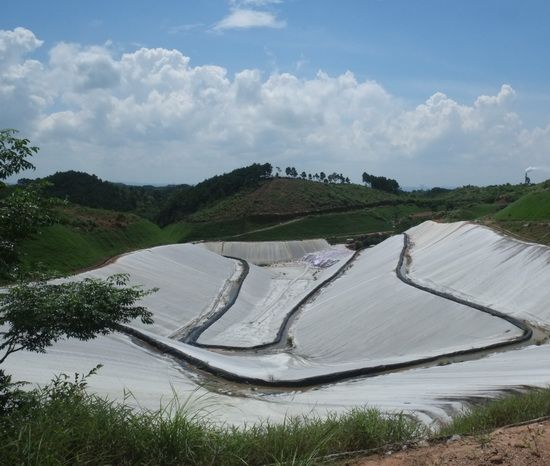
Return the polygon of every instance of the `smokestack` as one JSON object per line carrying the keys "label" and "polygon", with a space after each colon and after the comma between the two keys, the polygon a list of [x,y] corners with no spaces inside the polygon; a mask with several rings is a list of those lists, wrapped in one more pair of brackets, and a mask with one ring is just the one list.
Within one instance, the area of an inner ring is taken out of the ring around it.
{"label": "smokestack", "polygon": [[539,170],[544,171],[550,171],[550,168],[546,167],[536,166],[530,166],[525,169],[525,184],[530,184],[531,181],[528,175],[531,171]]}

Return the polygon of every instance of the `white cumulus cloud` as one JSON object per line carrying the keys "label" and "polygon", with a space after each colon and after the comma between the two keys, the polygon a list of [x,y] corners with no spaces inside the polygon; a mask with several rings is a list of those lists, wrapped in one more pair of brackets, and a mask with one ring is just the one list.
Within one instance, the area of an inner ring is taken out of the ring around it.
{"label": "white cumulus cloud", "polygon": [[0,30],[0,62],[5,64],[17,59],[23,55],[40,47],[43,43],[43,41],[37,39],[35,35],[29,30],[21,27],[18,27],[13,30]]}
{"label": "white cumulus cloud", "polygon": [[219,65],[193,66],[191,59],[180,51],[160,48],[144,48],[118,55],[106,45],[95,46],[61,43],[50,47],[47,60],[37,61],[27,56],[42,43],[29,30],[0,31],[2,50],[11,57],[9,62],[0,61],[0,127],[15,127],[41,147],[37,175],[46,175],[56,170],[81,169],[108,179],[138,182],[191,182],[256,161],[268,161],[278,166],[291,165],[306,171],[339,171],[357,181],[364,170],[397,178],[404,185],[484,183],[519,181],[526,166],[547,166],[550,149],[550,126],[547,122],[533,128],[526,127],[518,114],[513,111],[514,89],[508,84],[501,85],[494,95],[482,95],[470,103],[459,102],[437,90],[416,106],[408,105],[376,81],[360,79],[349,71],[335,77],[320,71],[314,78],[305,79],[290,73],[265,74],[255,69],[246,69],[232,75]]}

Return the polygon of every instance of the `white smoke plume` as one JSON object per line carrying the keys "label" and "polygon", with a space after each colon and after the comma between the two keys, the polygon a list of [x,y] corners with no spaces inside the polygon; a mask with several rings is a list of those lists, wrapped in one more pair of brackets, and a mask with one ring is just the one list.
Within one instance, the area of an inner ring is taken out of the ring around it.
{"label": "white smoke plume", "polygon": [[550,171],[550,168],[548,167],[539,167],[529,166],[531,167],[527,167],[525,171],[525,174],[527,174],[531,172],[536,170],[545,171]]}

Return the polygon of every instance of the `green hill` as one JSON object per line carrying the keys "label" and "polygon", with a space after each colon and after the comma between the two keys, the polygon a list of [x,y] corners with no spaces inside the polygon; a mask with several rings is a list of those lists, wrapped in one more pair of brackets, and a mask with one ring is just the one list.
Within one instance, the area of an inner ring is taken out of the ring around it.
{"label": "green hill", "polygon": [[206,180],[195,186],[156,192],[154,187],[140,187],[141,191],[122,185],[106,182],[87,174],[69,172],[51,177],[57,191],[51,193],[61,197],[64,190],[82,202],[102,204],[110,208],[132,209],[134,213],[143,208],[149,212],[161,212],[157,218],[164,228],[132,213],[96,209],[74,205],[60,209],[60,222],[47,228],[23,245],[23,267],[34,270],[39,262],[47,268],[65,273],[96,265],[113,256],[132,250],[163,244],[202,240],[286,240],[323,237],[338,242],[351,238],[370,245],[370,235],[382,232],[386,235],[402,231],[429,218],[444,221],[469,220],[482,221],[531,240],[549,242],[550,192],[547,185],[507,185],[482,187],[468,186],[451,190],[438,188],[410,193],[394,194],[350,183],[326,183],[294,178],[267,178],[270,164],[255,164]]}
{"label": "green hill", "polygon": [[399,196],[381,191],[354,184],[332,184],[298,179],[274,178],[260,182],[258,186],[253,189],[243,190],[234,195],[222,200],[213,206],[203,209],[189,216],[188,220],[197,222],[212,221],[219,221],[240,218],[266,218],[279,219],[295,217],[313,213],[343,211],[384,204],[396,204],[400,202]]}
{"label": "green hill", "polygon": [[227,173],[209,178],[187,189],[179,190],[174,193],[160,212],[157,217],[157,221],[160,225],[165,226],[183,220],[190,215],[205,207],[213,205],[217,202],[241,191],[245,189],[255,189],[262,180],[270,177],[272,171],[272,167],[269,163],[261,164],[255,163],[250,166],[239,168]]}
{"label": "green hill", "polygon": [[[111,257],[128,251],[162,244],[209,239],[228,239],[266,229],[265,239],[272,237],[283,239],[359,234],[391,228],[397,218],[393,213],[381,214],[358,212],[344,216],[334,212],[355,210],[369,206],[401,203],[399,196],[357,185],[345,184],[328,184],[296,179],[265,179],[265,172],[270,166],[256,164],[207,180],[194,187],[180,190],[171,199],[169,213],[177,217],[184,215],[184,221],[172,223],[163,228],[142,217],[126,212],[96,209],[73,204],[59,209],[59,222],[46,228],[22,245],[22,268],[35,270],[38,263],[48,270],[66,273],[97,265]],[[60,197],[65,193],[71,193],[70,197],[89,204],[100,204],[113,209],[118,206],[123,210],[135,207],[136,198],[127,187],[103,181],[94,176],[75,172],[54,175],[50,181],[56,181],[50,194]],[[299,219],[294,229],[281,224],[291,218]],[[207,208],[199,209],[205,203]],[[155,208],[153,198],[151,206]]]}
{"label": "green hill", "polygon": [[540,191],[528,193],[506,207],[495,215],[496,219],[501,221],[518,220],[550,220],[550,193],[549,189],[544,191]]}
{"label": "green hill", "polygon": [[[49,184],[45,191],[47,195],[59,198],[77,204],[88,207],[124,212],[131,212],[154,221],[175,191],[182,192],[190,187],[186,185],[155,187],[150,185],[142,186],[133,186],[102,180],[95,175],[71,170],[64,172],[58,172],[42,179]],[[36,180],[21,178],[17,184],[24,185]]]}
{"label": "green hill", "polygon": [[[236,193],[213,202],[208,206],[186,216],[183,220],[164,227],[166,232],[175,241],[211,240],[220,239],[266,240],[277,239],[281,240],[320,237],[336,237],[392,229],[392,223],[399,223],[403,218],[391,211],[383,212],[383,206],[378,213],[365,213],[360,210],[385,205],[388,209],[403,203],[410,206],[410,200],[404,197],[354,184],[342,184],[324,183],[307,180],[275,177],[270,179],[257,179],[255,183],[242,188]],[[341,212],[349,212],[349,215],[340,215]]]}
{"label": "green hill", "polygon": [[514,234],[520,238],[544,244],[550,244],[550,188],[549,183],[546,182],[541,185],[536,186],[529,192],[494,215],[495,223],[491,225],[501,229],[508,233]]}
{"label": "green hill", "polygon": [[278,177],[262,181],[186,216],[184,220],[165,227],[175,241],[227,239],[258,241],[265,240],[282,240],[324,237],[339,240],[382,231],[398,232],[427,219],[433,218],[443,221],[472,220],[489,218],[525,193],[538,188],[534,186],[508,185],[480,187],[466,186],[452,190],[436,188],[432,190],[397,195],[354,184],[321,183],[307,180]]}

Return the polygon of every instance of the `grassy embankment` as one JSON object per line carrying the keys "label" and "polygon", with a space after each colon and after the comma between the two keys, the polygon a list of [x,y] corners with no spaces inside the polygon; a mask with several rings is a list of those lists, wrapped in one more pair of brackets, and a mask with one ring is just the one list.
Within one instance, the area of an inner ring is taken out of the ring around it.
{"label": "grassy embankment", "polygon": [[502,426],[550,415],[550,389],[533,391],[526,394],[509,396],[473,408],[459,415],[441,429],[431,432],[411,417],[402,414],[384,415],[375,409],[355,409],[341,415],[330,415],[325,418],[308,417],[290,418],[281,424],[263,423],[243,428],[221,427],[208,422],[207,416],[189,406],[175,402],[156,412],[139,412],[122,403],[112,402],[86,392],[82,383],[75,384],[63,380],[32,395],[30,400],[0,418],[0,464],[76,464],[205,465],[318,464],[327,462],[327,456],[347,452],[378,451],[417,441],[422,438],[438,438],[455,434],[478,435]]}
{"label": "grassy embankment", "polygon": [[496,225],[525,239],[545,244],[550,244],[550,190],[547,189],[528,193],[499,212],[495,215]]}
{"label": "grassy embankment", "polygon": [[173,243],[203,240],[213,240],[230,239],[236,235],[240,235],[253,230],[279,225],[279,220],[264,219],[236,218],[238,219],[231,220],[196,222],[179,222],[166,226],[163,230],[167,238]]}
{"label": "grassy embankment", "polygon": [[155,224],[136,215],[74,206],[58,210],[59,222],[43,229],[31,239],[24,242],[22,246],[22,267],[31,270],[35,270],[39,267],[61,273],[66,273],[96,265],[116,255],[136,249],[169,243],[170,237],[162,229]]}
{"label": "grassy embankment", "polygon": [[525,393],[511,395],[482,404],[466,411],[456,416],[437,433],[442,436],[447,436],[455,434],[466,435],[475,435],[485,433],[502,426],[514,424],[544,417],[550,416],[550,387]]}

